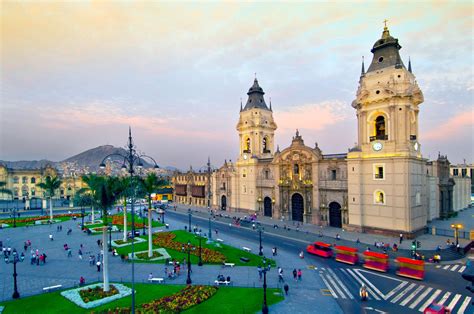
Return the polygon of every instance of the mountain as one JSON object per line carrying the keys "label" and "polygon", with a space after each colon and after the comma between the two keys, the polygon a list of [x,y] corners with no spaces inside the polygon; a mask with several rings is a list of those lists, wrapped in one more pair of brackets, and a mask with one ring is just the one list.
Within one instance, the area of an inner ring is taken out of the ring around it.
{"label": "mountain", "polygon": [[43,160],[23,161],[25,160],[19,161],[6,161],[0,160],[0,165],[4,165],[9,168],[16,169],[36,169],[45,167],[48,165],[57,168],[58,164],[58,162],[42,159]]}

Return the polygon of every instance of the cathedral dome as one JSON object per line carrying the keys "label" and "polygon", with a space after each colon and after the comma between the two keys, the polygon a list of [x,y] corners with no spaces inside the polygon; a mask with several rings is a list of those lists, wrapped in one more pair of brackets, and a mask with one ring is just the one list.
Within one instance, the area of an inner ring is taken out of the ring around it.
{"label": "cathedral dome", "polygon": [[264,99],[263,95],[265,94],[263,90],[259,85],[257,80],[256,77],[253,84],[250,88],[247,94],[249,96],[246,104],[243,110],[247,110],[255,108],[270,110],[267,106]]}
{"label": "cathedral dome", "polygon": [[387,26],[385,26],[382,35],[380,39],[375,42],[371,51],[373,54],[373,59],[367,71],[367,73],[385,68],[394,66],[397,68],[405,68],[398,51],[402,48],[398,42],[398,39],[391,36]]}

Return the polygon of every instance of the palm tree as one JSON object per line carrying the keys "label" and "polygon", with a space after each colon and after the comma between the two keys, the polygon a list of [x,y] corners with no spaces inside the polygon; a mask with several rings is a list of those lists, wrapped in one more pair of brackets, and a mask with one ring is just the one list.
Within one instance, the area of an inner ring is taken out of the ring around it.
{"label": "palm tree", "polygon": [[[88,186],[84,188],[82,188],[76,193],[82,194],[87,193],[91,195],[92,199],[96,200],[97,201],[97,197],[98,191],[100,187],[100,184],[103,180],[103,178],[94,174],[91,174],[87,175],[83,175],[82,177],[82,181]],[[91,207],[92,223],[94,223],[95,217],[94,213],[94,209],[96,204],[96,202],[92,202]]]}
{"label": "palm tree", "polygon": [[146,178],[142,180],[142,184],[141,185],[144,193],[145,193],[148,200],[148,256],[152,258],[152,223],[151,219],[152,205],[152,194],[155,193],[158,188],[165,184],[164,180],[158,178],[155,173],[149,173]]}
{"label": "palm tree", "polygon": [[45,182],[38,183],[37,186],[41,188],[46,191],[49,197],[50,201],[50,219],[52,222],[53,218],[53,214],[52,207],[53,207],[52,203],[52,199],[57,189],[59,189],[59,188],[61,184],[61,180],[57,177],[55,177],[47,176]]}
{"label": "palm tree", "polygon": [[119,180],[115,177],[109,177],[101,180],[100,185],[100,189],[96,192],[98,192],[98,205],[102,211],[103,227],[102,239],[103,247],[103,281],[104,279],[103,287],[104,293],[110,290],[108,271],[108,254],[105,249],[105,245],[107,242],[108,214],[108,210],[114,205],[116,200],[119,195],[118,182]]}

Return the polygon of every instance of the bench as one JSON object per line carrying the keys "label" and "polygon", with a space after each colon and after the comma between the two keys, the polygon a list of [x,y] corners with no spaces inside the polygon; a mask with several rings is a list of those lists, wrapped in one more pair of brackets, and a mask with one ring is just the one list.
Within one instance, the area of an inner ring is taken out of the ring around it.
{"label": "bench", "polygon": [[63,286],[59,284],[59,285],[50,286],[48,287],[44,287],[43,290],[45,292],[50,292],[50,291],[58,289],[62,287]]}
{"label": "bench", "polygon": [[225,241],[219,238],[218,238],[215,240],[222,243],[223,242]]}
{"label": "bench", "polygon": [[250,259],[245,257],[241,257],[240,260],[243,262],[249,262],[250,260]]}
{"label": "bench", "polygon": [[235,265],[235,263],[228,263],[224,262],[223,265],[225,267],[234,267]]}
{"label": "bench", "polygon": [[164,278],[149,278],[148,281],[154,283],[152,282],[162,283],[164,282]]}
{"label": "bench", "polygon": [[247,247],[242,247],[242,248],[244,251],[251,252],[251,249]]}
{"label": "bench", "polygon": [[218,285],[225,284],[226,286],[232,283],[230,282],[232,281],[221,281],[215,280],[215,284]]}

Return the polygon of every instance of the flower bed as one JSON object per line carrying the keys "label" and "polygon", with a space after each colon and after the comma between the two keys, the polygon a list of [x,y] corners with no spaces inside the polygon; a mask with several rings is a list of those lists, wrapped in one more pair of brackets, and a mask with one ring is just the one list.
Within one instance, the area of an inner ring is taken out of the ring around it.
{"label": "flower bed", "polygon": [[[113,215],[112,218],[112,224],[115,225],[123,226],[123,215]],[[144,224],[139,222],[135,221],[135,228],[143,228]],[[127,219],[127,226],[131,227],[132,225],[131,221],[128,221]]]}
{"label": "flower bed", "polygon": [[121,284],[114,284],[113,286],[117,289],[118,293],[92,301],[86,302],[82,299],[81,294],[81,290],[88,290],[89,288],[93,289],[97,287],[102,288],[102,283],[98,283],[100,284],[95,284],[84,287],[63,291],[61,293],[62,296],[79,306],[88,309],[96,307],[130,295],[132,291],[131,289]]}
{"label": "flower bed", "polygon": [[[152,250],[153,254],[153,256],[149,258],[148,255],[148,251],[145,251],[135,252],[134,257],[135,260],[149,261],[153,261],[166,259],[170,259],[171,257],[166,250],[167,249],[161,248],[156,249]],[[132,253],[129,253],[128,256],[129,259],[132,259]]]}
{"label": "flower bed", "polygon": [[58,219],[53,219],[51,222],[48,218],[47,220],[37,220],[33,223],[36,225],[41,225],[50,224],[50,222],[53,223],[58,223],[62,221]]}
{"label": "flower bed", "polygon": [[[102,233],[103,231],[103,226],[99,226],[101,227],[87,228],[93,233]],[[117,226],[112,226],[112,232],[115,232],[120,231]],[[108,233],[108,228],[107,231]]]}
{"label": "flower bed", "polygon": [[90,287],[86,289],[80,290],[79,293],[82,299],[85,303],[92,302],[96,300],[105,298],[119,293],[117,288],[113,285],[110,285],[110,287],[109,291],[105,292],[104,292],[102,287],[101,286],[97,286],[93,288]]}
{"label": "flower bed", "polygon": [[[30,217],[22,218],[18,218],[16,219],[16,223],[33,223],[38,220],[49,220],[51,216],[47,215],[43,215],[43,216]],[[79,216],[76,214],[56,214],[58,215],[53,215],[53,218],[68,217]],[[0,219],[0,224],[4,223],[9,224],[13,224],[14,219],[13,218],[10,218],[6,219]]]}
{"label": "flower bed", "polygon": [[[153,234],[153,244],[158,246],[167,248],[172,249],[177,251],[181,251],[183,246],[187,249],[188,246],[187,243],[183,243],[176,241],[172,240],[177,236],[170,232],[161,232],[163,233]],[[203,262],[214,263],[223,263],[226,258],[222,253],[206,248],[202,248],[202,258]],[[197,256],[199,255],[199,248],[191,245],[190,247],[191,249],[190,254]]]}

